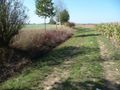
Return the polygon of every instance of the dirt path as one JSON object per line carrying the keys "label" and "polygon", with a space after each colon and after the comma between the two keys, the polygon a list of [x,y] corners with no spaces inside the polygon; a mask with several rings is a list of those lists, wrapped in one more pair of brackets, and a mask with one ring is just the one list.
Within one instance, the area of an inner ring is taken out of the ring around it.
{"label": "dirt path", "polygon": [[46,78],[44,82],[43,83],[43,90],[51,90],[51,89],[56,87],[57,85],[58,84],[59,84],[69,77],[69,66],[74,62],[70,61],[64,61],[63,64],[57,67],[53,68],[53,73],[52,73],[47,77]]}
{"label": "dirt path", "polygon": [[119,88],[116,86],[120,84],[120,80],[118,80],[118,78],[120,75],[120,70],[119,72],[120,69],[116,67],[115,63],[117,63],[113,60],[110,60],[110,54],[108,50],[102,41],[99,40],[98,42],[100,47],[101,58],[104,60],[102,64],[104,72],[104,77],[106,80],[105,85],[111,90],[120,90],[120,88]]}

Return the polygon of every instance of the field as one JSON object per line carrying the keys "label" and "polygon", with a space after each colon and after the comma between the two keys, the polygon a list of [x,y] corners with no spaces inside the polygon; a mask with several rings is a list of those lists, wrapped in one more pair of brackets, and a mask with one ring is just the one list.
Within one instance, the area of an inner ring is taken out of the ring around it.
{"label": "field", "polygon": [[[20,73],[19,73],[13,77],[4,82],[0,84],[0,90],[119,90],[120,86],[119,84],[120,82],[120,57],[119,52],[120,54],[120,49],[115,47],[109,40],[109,39],[104,36],[94,28],[88,25],[84,27],[84,25],[83,24],[81,28],[79,25],[74,29],[74,35],[68,40],[44,56],[36,60],[34,59],[31,65],[26,68]],[[41,28],[42,29],[45,27],[42,25],[27,25],[24,29],[24,30],[35,29]],[[56,27],[52,25],[48,25],[48,28],[54,28]]]}
{"label": "field", "polygon": [[[36,29],[34,30],[38,29],[37,30],[39,29],[41,30],[45,29],[45,25],[43,24],[30,24],[28,25],[24,25],[26,26],[22,29],[27,30]],[[48,30],[52,29],[56,29],[56,25],[48,24],[47,23],[46,29]],[[57,28],[62,28],[62,26],[61,25],[57,25]]]}

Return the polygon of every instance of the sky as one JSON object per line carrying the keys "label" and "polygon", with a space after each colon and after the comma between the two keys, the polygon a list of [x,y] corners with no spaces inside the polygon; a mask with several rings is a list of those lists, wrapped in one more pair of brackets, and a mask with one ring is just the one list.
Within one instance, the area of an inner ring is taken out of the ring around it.
{"label": "sky", "polygon": [[[114,22],[120,22],[120,0],[60,0],[60,1],[61,2],[63,3],[66,8],[69,12],[70,16],[70,22],[81,23],[97,23]],[[37,23],[35,24],[43,23],[44,21],[44,19],[40,17],[38,17],[35,13],[35,0],[24,0],[24,4],[28,9],[29,22],[32,23]],[[57,2],[58,0],[54,0],[53,2]],[[46,20],[49,21],[49,19]]]}

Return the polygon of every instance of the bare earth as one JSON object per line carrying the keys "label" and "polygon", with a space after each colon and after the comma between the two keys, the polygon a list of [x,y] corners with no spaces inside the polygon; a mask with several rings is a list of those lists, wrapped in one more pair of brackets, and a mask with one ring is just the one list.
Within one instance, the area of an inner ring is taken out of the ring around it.
{"label": "bare earth", "polygon": [[[54,70],[52,74],[51,74],[47,77],[46,78],[44,82],[43,83],[43,90],[51,90],[51,89],[56,87],[57,85],[58,84],[59,84],[69,77],[69,68],[68,70],[69,66],[74,62],[70,61],[64,61],[63,64],[52,69]],[[64,68],[64,69],[63,70],[63,68]]]}
{"label": "bare earth", "polygon": [[120,67],[119,69],[116,65],[116,62],[114,60],[110,60],[109,55],[110,57],[110,54],[108,50],[102,41],[99,40],[98,42],[99,42],[100,49],[101,57],[104,61],[102,64],[104,72],[104,76],[107,81],[110,81],[105,83],[110,90],[120,90],[120,89],[116,86],[120,84],[120,79],[117,78],[120,77]]}

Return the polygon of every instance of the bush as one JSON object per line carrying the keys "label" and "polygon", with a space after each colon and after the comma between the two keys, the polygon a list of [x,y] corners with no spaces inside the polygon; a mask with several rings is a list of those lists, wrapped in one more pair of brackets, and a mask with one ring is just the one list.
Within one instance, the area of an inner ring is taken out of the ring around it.
{"label": "bush", "polygon": [[23,39],[23,42],[19,35],[13,38],[10,45],[11,47],[17,49],[25,51],[31,55],[31,57],[36,57],[40,55],[42,55],[46,53],[47,53],[60,44],[68,39],[72,36],[72,33],[67,31],[62,31],[50,30],[52,31],[40,32],[42,33],[37,33],[28,38],[29,40],[24,41]]}
{"label": "bush", "polygon": [[3,43],[3,46],[8,46],[8,44],[10,40],[14,35],[18,33],[18,32],[23,26],[25,22],[27,17],[25,13],[25,9],[21,3],[20,0],[0,0],[0,42],[1,46]]}
{"label": "bush", "polygon": [[64,25],[68,27],[73,28],[75,27],[75,23],[70,22],[66,22]]}

